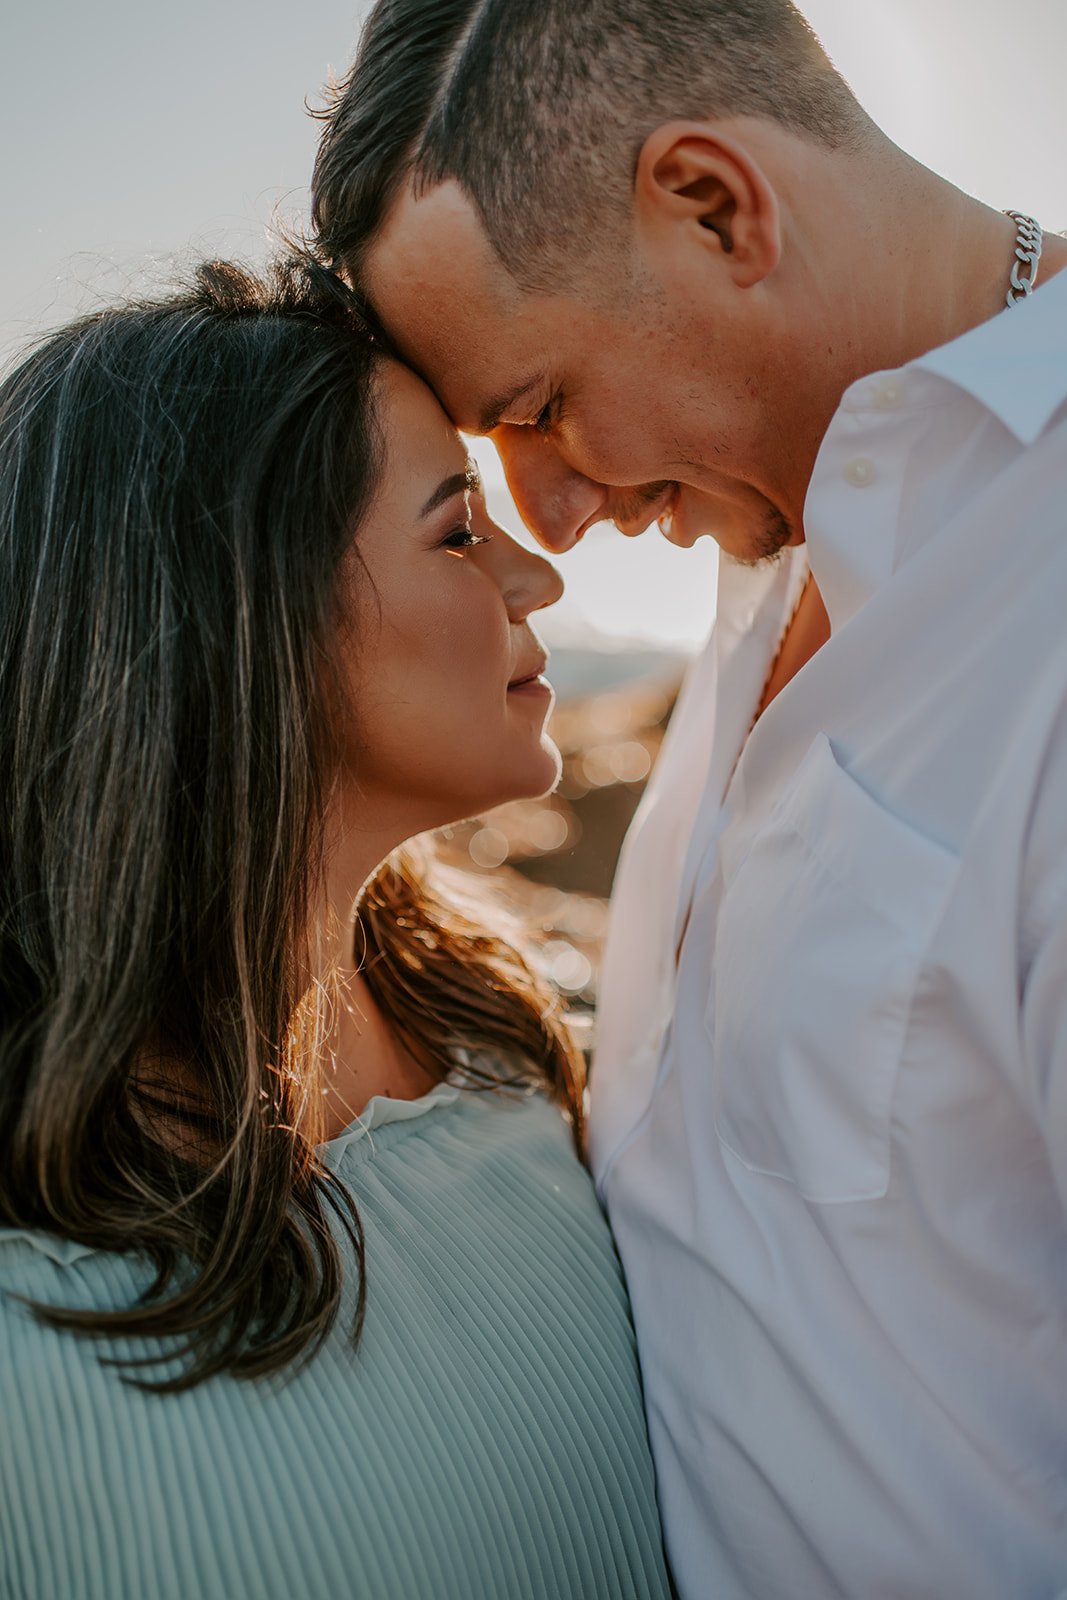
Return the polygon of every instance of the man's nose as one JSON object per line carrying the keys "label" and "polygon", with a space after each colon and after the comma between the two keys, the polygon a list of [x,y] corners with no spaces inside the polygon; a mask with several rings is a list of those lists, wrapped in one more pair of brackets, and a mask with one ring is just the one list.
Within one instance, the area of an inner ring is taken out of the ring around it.
{"label": "man's nose", "polygon": [[586,526],[608,512],[608,492],[606,487],[579,474],[563,460],[552,441],[543,437],[535,429],[504,424],[491,435],[501,457],[510,490],[520,515],[532,534],[544,548],[553,553],[562,553],[573,546]]}

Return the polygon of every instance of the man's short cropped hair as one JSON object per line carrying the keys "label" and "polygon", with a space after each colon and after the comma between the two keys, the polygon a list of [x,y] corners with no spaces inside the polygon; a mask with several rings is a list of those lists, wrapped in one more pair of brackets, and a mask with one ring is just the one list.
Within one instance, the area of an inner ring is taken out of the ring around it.
{"label": "man's short cropped hair", "polygon": [[331,94],[313,179],[313,219],[326,255],[358,277],[361,258],[406,181],[419,193],[454,178],[473,201],[495,253],[520,286],[545,289],[570,280],[611,217],[627,215],[638,153],[653,128],[675,118],[704,120],[740,114],[764,117],[831,149],[854,142],[867,124],[858,104],[791,0],[379,0],[368,21],[353,68]]}

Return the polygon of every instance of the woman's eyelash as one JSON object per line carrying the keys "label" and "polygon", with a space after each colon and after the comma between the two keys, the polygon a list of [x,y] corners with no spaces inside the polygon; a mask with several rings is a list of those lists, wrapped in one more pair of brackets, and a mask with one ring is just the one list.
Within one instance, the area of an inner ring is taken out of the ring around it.
{"label": "woman's eyelash", "polygon": [[445,547],[452,550],[459,550],[472,548],[490,542],[491,535],[478,535],[469,527],[465,526],[456,528],[449,533],[442,542]]}

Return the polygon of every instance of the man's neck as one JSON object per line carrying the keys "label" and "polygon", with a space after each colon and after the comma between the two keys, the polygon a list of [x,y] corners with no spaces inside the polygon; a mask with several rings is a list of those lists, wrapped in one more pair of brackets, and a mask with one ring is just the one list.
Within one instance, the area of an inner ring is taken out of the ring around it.
{"label": "man's neck", "polygon": [[[805,395],[807,406],[797,409],[778,488],[800,526],[811,472],[820,444],[848,386],[869,373],[896,369],[961,336],[1005,309],[1016,240],[1016,223],[966,194],[919,164],[879,134],[862,151],[844,157],[792,142],[788,165],[777,149],[785,210],[793,213],[793,282],[782,309],[781,346],[794,352],[788,377],[789,393]],[[1067,266],[1067,239],[1047,235],[1037,285]]]}
{"label": "man's neck", "polygon": [[[855,263],[853,291],[847,300],[851,311],[849,334],[851,372],[846,372],[843,387],[866,372],[897,368],[961,336],[1004,310],[1016,245],[1017,223],[958,189],[887,143],[869,158],[870,171],[863,173],[863,192],[878,197],[867,212],[856,210],[857,233],[851,258],[843,244],[840,256]],[[1047,235],[1038,278],[1039,285],[1067,265],[1067,239]]]}

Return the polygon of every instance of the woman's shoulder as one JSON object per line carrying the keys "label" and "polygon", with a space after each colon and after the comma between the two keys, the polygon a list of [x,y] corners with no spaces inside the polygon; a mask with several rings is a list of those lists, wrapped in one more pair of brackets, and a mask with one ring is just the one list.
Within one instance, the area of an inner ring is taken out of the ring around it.
{"label": "woman's shoulder", "polygon": [[490,1269],[495,1292],[509,1283],[517,1303],[547,1295],[569,1305],[571,1315],[585,1322],[619,1315],[624,1299],[614,1245],[588,1171],[576,1153],[572,1127],[561,1111],[542,1091],[515,1087],[465,1088],[424,1115],[386,1122],[345,1148],[335,1170],[355,1195],[367,1233],[372,1276],[379,1296],[423,1292],[412,1288],[412,1277],[434,1282],[445,1263],[453,1285],[477,1289]]}
{"label": "woman's shoulder", "polygon": [[502,1078],[496,1087],[455,1082],[427,1096],[422,1104],[387,1103],[327,1147],[327,1159],[336,1176],[350,1185],[370,1232],[390,1225],[401,1214],[417,1230],[444,1234],[443,1243],[459,1257],[478,1256],[502,1229],[510,1232],[521,1257],[528,1241],[550,1232],[573,1246],[580,1240],[599,1254],[615,1252],[588,1170],[576,1152],[573,1128],[565,1113],[542,1089]]}

